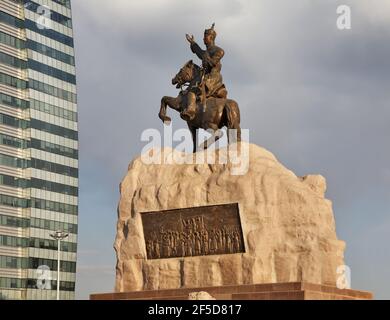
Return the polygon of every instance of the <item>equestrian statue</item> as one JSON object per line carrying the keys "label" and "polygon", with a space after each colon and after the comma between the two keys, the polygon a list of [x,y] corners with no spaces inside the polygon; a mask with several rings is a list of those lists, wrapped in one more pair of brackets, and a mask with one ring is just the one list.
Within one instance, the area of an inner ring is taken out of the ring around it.
{"label": "equestrian statue", "polygon": [[[180,91],[177,97],[164,96],[161,100],[161,106],[159,114],[159,118],[165,123],[170,123],[171,118],[166,115],[167,106],[179,112],[182,119],[186,121],[193,138],[193,152],[197,152],[196,130],[201,129],[212,131],[216,142],[222,136],[220,129],[227,126],[228,133],[228,143],[233,135],[236,141],[241,141],[240,116],[239,106],[236,101],[227,98],[228,93],[224,84],[221,72],[222,65],[221,61],[224,55],[224,50],[214,44],[217,35],[213,24],[211,28],[204,31],[204,43],[207,49],[203,50],[195,41],[193,35],[186,34],[186,38],[190,45],[191,50],[202,62],[202,66],[199,66],[191,60],[186,63],[179,71],[172,80],[172,84],[176,86]],[[235,130],[235,135],[229,134],[229,130]],[[203,147],[207,148],[208,144]]]}

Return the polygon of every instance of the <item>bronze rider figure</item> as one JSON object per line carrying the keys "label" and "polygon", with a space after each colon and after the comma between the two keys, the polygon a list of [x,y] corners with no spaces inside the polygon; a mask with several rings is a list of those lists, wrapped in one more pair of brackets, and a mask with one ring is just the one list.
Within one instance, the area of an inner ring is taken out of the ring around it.
{"label": "bronze rider figure", "polygon": [[190,44],[190,47],[193,53],[195,53],[202,62],[203,75],[201,83],[197,86],[188,89],[188,107],[181,113],[181,117],[185,120],[192,120],[195,116],[197,104],[196,103],[197,99],[201,100],[203,106],[207,98],[212,97],[226,99],[227,97],[227,91],[223,82],[221,71],[222,66],[221,61],[224,55],[224,50],[221,48],[215,45],[215,40],[217,35],[214,29],[215,24],[213,24],[211,28],[205,30],[203,40],[207,50],[203,50],[195,41],[193,35],[186,34],[186,38]]}

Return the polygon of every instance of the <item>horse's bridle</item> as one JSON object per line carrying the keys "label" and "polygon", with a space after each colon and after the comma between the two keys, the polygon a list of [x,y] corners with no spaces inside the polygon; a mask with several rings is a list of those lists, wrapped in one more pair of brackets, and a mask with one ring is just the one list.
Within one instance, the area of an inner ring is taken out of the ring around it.
{"label": "horse's bridle", "polygon": [[[201,69],[201,76],[200,83],[198,80],[195,84],[191,85],[190,82],[183,82],[183,80],[180,74],[181,72],[177,75],[177,79],[178,83],[180,86],[180,90],[181,94],[184,90],[186,90],[191,87],[191,88],[198,87],[203,83],[205,75],[204,69],[202,67]],[[187,87],[183,90],[183,85],[184,87],[187,83]]]}

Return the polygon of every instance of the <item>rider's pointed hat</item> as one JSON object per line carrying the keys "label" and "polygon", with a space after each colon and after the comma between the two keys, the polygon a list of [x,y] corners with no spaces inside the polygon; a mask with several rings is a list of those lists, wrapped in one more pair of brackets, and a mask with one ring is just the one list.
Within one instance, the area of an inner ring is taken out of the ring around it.
{"label": "rider's pointed hat", "polygon": [[206,29],[204,33],[205,33],[205,35],[211,34],[211,36],[212,34],[215,39],[217,35],[217,34],[215,30],[214,31],[215,23],[213,23],[210,29]]}

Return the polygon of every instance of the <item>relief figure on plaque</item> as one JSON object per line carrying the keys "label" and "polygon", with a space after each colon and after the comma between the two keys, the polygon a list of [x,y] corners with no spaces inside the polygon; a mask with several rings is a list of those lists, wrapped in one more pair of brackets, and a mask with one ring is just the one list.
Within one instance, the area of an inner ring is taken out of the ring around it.
{"label": "relief figure on plaque", "polygon": [[235,251],[238,252],[240,251],[240,241],[238,232],[236,231],[234,234],[234,243]]}
{"label": "relief figure on plaque", "polygon": [[195,250],[196,248],[195,253],[196,255],[200,255],[201,253],[201,238],[200,233],[199,231],[195,233]]}
{"label": "relief figure on plaque", "polygon": [[205,255],[209,254],[209,237],[208,232],[206,228],[202,228],[205,229],[202,232],[202,244],[203,252]]}
{"label": "relief figure on plaque", "polygon": [[147,257],[152,258],[153,256],[153,241],[149,239],[147,242],[146,246],[147,252]]}
{"label": "relief figure on plaque", "polygon": [[179,242],[180,242],[181,252],[180,251],[181,256],[185,256],[187,255],[186,252],[186,236],[184,232],[181,232]]}
{"label": "relief figure on plaque", "polygon": [[160,258],[161,254],[160,256],[160,245],[157,239],[156,241],[155,239],[154,244],[154,257],[156,258]]}
{"label": "relief figure on plaque", "polygon": [[214,253],[216,253],[218,250],[218,243],[216,230],[214,229],[212,234],[210,247],[210,251]]}
{"label": "relief figure on plaque", "polygon": [[187,254],[188,256],[192,256],[193,254],[193,245],[192,241],[193,235],[191,230],[190,230],[187,236],[187,246],[186,244],[187,250]]}
{"label": "relief figure on plaque", "polygon": [[167,234],[163,233],[162,236],[163,251],[163,255],[166,257],[170,257],[171,252],[170,251],[170,243],[169,238]]}

